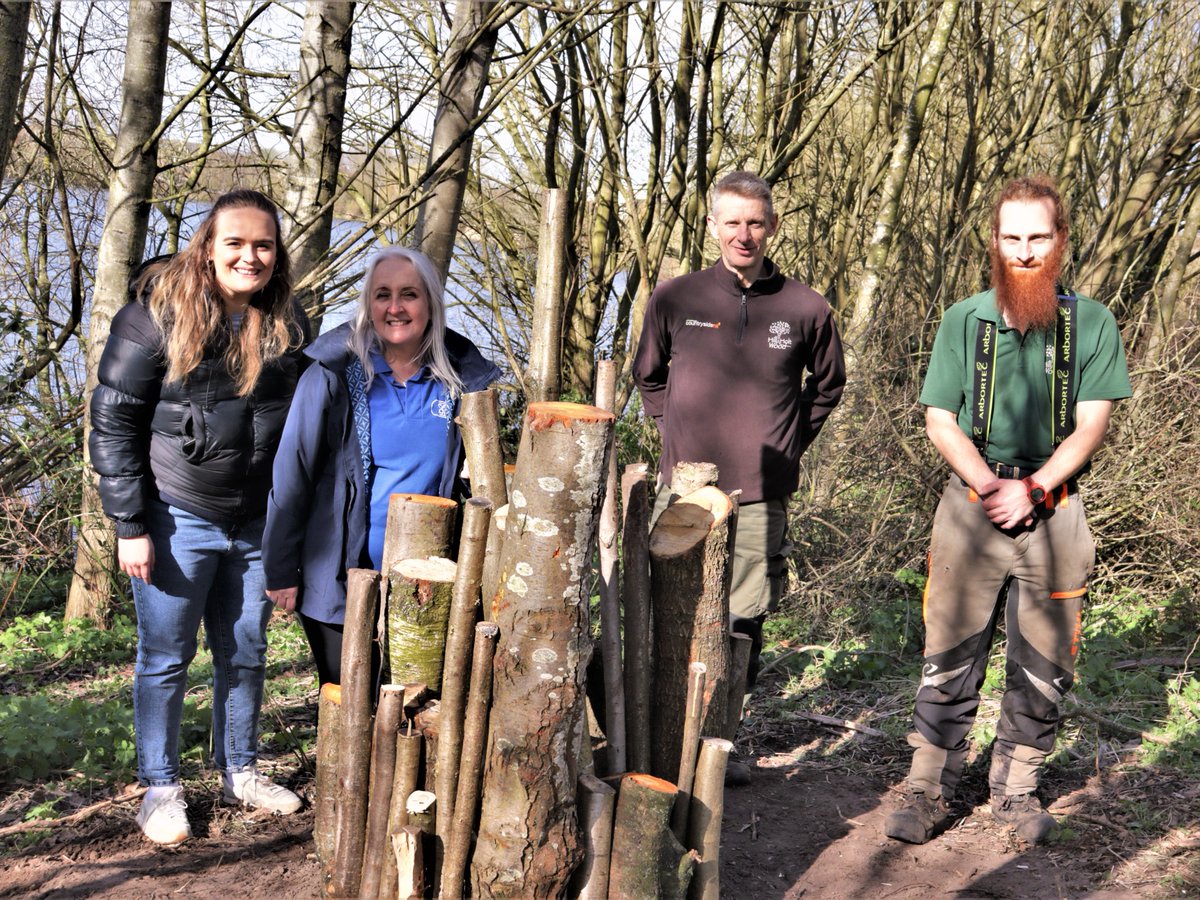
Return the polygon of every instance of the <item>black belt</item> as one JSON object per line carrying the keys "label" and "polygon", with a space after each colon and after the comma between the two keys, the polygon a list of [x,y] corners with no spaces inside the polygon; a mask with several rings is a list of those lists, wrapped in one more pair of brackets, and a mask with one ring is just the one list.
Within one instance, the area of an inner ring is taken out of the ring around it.
{"label": "black belt", "polygon": [[1015,479],[1019,480],[1033,475],[1036,469],[1024,468],[1020,467],[987,460],[987,464],[990,470],[1000,478],[1009,479]]}

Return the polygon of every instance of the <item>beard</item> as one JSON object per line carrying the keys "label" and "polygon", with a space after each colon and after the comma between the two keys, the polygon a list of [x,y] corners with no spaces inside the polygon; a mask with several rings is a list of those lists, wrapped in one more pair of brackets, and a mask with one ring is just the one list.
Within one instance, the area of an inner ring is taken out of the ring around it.
{"label": "beard", "polygon": [[1058,306],[1057,287],[1065,247],[1061,246],[1042,262],[1028,267],[1015,266],[1004,261],[994,244],[990,249],[993,286],[996,290],[997,306],[1010,326],[1024,332],[1051,328],[1056,323]]}

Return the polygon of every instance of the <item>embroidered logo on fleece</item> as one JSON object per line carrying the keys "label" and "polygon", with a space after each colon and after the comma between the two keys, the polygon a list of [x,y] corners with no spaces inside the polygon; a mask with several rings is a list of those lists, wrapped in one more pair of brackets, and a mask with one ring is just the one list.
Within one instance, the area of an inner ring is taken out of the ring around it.
{"label": "embroidered logo on fleece", "polygon": [[721,322],[709,322],[690,318],[685,320],[685,326],[692,327],[697,327],[717,329],[721,327]]}
{"label": "embroidered logo on fleece", "polygon": [[785,321],[778,321],[771,324],[769,330],[771,335],[768,339],[768,346],[773,349],[787,349],[794,345],[790,334],[790,324]]}
{"label": "embroidered logo on fleece", "polygon": [[447,398],[440,398],[431,401],[430,410],[430,414],[435,417],[446,420],[450,420],[453,412],[453,401]]}

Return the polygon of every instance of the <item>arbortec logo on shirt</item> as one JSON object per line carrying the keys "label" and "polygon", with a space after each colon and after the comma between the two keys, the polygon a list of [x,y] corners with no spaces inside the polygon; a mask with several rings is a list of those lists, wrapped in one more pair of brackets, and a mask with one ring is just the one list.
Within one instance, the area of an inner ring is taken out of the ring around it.
{"label": "arbortec logo on shirt", "polygon": [[692,327],[697,327],[718,329],[722,326],[720,322],[708,322],[690,318],[685,320],[685,326]]}
{"label": "arbortec logo on shirt", "polygon": [[446,420],[450,420],[453,412],[453,401],[447,398],[438,398],[431,401],[430,410],[430,414],[435,417]]}
{"label": "arbortec logo on shirt", "polygon": [[778,321],[771,324],[769,328],[771,335],[768,340],[768,346],[773,349],[789,349],[793,344],[790,334],[791,329],[789,323],[785,321]]}

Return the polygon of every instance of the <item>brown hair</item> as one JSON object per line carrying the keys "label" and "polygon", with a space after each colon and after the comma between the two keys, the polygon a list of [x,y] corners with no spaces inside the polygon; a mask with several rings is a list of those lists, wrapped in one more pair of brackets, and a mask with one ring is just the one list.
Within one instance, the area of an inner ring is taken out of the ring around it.
{"label": "brown hair", "polygon": [[266,195],[250,189],[236,189],[220,195],[186,247],[164,264],[147,268],[136,285],[139,295],[147,284],[154,283],[148,306],[154,320],[163,333],[168,381],[181,382],[199,365],[206,347],[228,326],[210,258],[218,214],[227,210],[253,208],[271,215],[276,227],[276,260],[269,284],[253,296],[236,335],[231,336],[223,357],[242,397],[254,390],[264,365],[292,349],[301,338],[292,300],[290,262],[282,237],[277,207]]}
{"label": "brown hair", "polygon": [[744,199],[761,200],[765,205],[768,217],[774,216],[771,185],[757,174],[742,170],[737,170],[724,175],[713,187],[711,193],[710,209],[715,209],[719,198],[726,194],[733,194]]}
{"label": "brown hair", "polygon": [[1065,236],[1069,231],[1068,212],[1053,179],[1045,175],[1017,177],[1008,182],[1001,191],[994,205],[992,217],[992,233],[993,243],[998,236],[1001,205],[1011,201],[1028,202],[1043,200],[1049,201],[1053,207],[1054,225],[1057,232]]}

